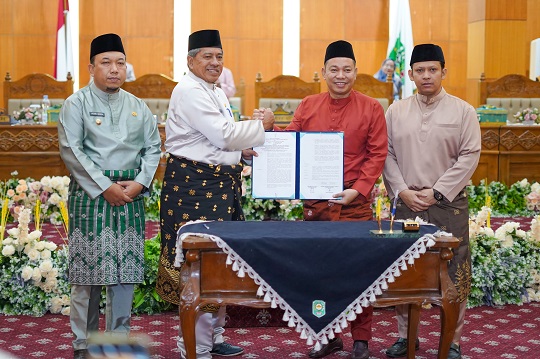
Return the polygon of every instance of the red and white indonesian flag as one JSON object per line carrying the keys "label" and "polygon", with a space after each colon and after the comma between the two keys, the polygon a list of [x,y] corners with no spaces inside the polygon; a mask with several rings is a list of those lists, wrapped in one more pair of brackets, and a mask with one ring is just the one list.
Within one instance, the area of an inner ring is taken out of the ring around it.
{"label": "red and white indonesian flag", "polygon": [[73,77],[74,73],[72,45],[70,23],[69,5],[68,0],[59,0],[58,10],[57,31],[55,68],[54,75],[57,80],[64,81],[67,79],[67,74],[69,71]]}
{"label": "red and white indonesian flag", "polygon": [[407,74],[413,48],[414,47],[410,11],[409,0],[390,0],[389,11],[389,30],[388,57],[394,60],[396,66],[395,73],[401,77],[402,83],[402,99],[411,96],[415,87],[413,82],[411,82]]}

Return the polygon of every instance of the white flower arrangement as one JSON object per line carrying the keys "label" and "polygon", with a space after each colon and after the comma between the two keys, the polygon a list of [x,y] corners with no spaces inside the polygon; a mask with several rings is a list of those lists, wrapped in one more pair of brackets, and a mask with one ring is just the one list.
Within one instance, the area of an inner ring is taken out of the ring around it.
{"label": "white flower arrangement", "polygon": [[489,208],[484,207],[477,215],[470,218],[469,227],[472,267],[472,274],[471,291],[468,301],[468,307],[483,305],[523,304],[523,302],[540,301],[540,251],[540,217],[534,218],[531,223],[531,230],[527,232],[521,229],[518,222],[508,222],[504,224],[495,231],[485,225]]}
{"label": "white flower arrangement", "polygon": [[[35,208],[37,202],[40,202],[42,220],[48,220],[53,224],[58,225],[62,224],[62,220],[59,206],[61,202],[67,202],[70,179],[68,176],[45,176],[40,181],[36,181],[30,178],[24,179],[16,179],[18,172],[12,172],[12,178],[4,182],[0,182],[0,191],[8,201],[9,210],[13,220],[17,220],[21,208]],[[4,204],[0,202],[0,207]]]}
{"label": "white flower arrangement", "polygon": [[18,218],[18,226],[7,231],[8,236],[0,242],[1,251],[0,264],[0,313],[10,315],[28,315],[41,316],[47,312],[69,314],[69,284],[67,280],[68,254],[67,245],[59,249],[55,243],[40,239],[42,233],[38,230],[29,232],[28,224],[30,223],[31,209],[24,208],[19,211]]}

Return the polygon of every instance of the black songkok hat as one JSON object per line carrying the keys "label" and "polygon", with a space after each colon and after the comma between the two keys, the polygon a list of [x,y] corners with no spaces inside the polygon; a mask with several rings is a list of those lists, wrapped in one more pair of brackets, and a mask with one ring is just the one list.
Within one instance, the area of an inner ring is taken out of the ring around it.
{"label": "black songkok hat", "polygon": [[201,48],[208,47],[222,48],[219,31],[217,30],[201,30],[193,33],[189,36],[188,47],[188,51],[195,49]]}
{"label": "black songkok hat", "polygon": [[438,61],[444,64],[445,62],[443,52],[440,46],[433,44],[421,44],[415,46],[412,52],[410,63],[410,66],[417,62],[432,61]]}
{"label": "black songkok hat", "polygon": [[115,51],[123,53],[125,56],[125,53],[121,38],[116,34],[111,33],[107,34],[101,35],[92,40],[91,45],[90,56],[90,60],[96,55],[104,52]]}
{"label": "black songkok hat", "polygon": [[324,63],[333,58],[340,57],[350,58],[355,61],[354,51],[352,46],[349,42],[342,40],[338,40],[328,45],[325,56]]}

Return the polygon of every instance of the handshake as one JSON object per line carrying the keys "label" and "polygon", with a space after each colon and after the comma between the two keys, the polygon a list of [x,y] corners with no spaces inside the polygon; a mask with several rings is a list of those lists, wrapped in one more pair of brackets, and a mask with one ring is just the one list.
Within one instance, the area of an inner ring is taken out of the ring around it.
{"label": "handshake", "polygon": [[255,109],[253,113],[252,120],[260,120],[263,122],[263,126],[265,130],[272,130],[274,125],[275,120],[273,111],[269,108],[261,108],[259,109]]}

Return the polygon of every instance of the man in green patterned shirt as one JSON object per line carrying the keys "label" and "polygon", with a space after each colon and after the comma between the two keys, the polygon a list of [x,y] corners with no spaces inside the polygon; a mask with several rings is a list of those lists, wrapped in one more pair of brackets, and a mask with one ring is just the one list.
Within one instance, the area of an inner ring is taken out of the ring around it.
{"label": "man in green patterned shirt", "polygon": [[91,44],[89,69],[94,81],[69,97],[62,106],[58,126],[60,154],[72,178],[69,191],[69,280],[71,284],[71,309],[70,320],[74,338],[74,358],[85,358],[87,351],[87,341],[91,334],[99,330],[99,308],[102,286],[106,287],[105,331],[109,334],[128,337],[130,329],[131,305],[133,301],[134,284],[143,282],[144,272],[144,242],[145,222],[143,194],[150,185],[158,165],[161,152],[161,142],[156,122],[146,103],[120,88],[126,78],[126,56],[120,37],[115,34],[105,34],[94,39]]}

